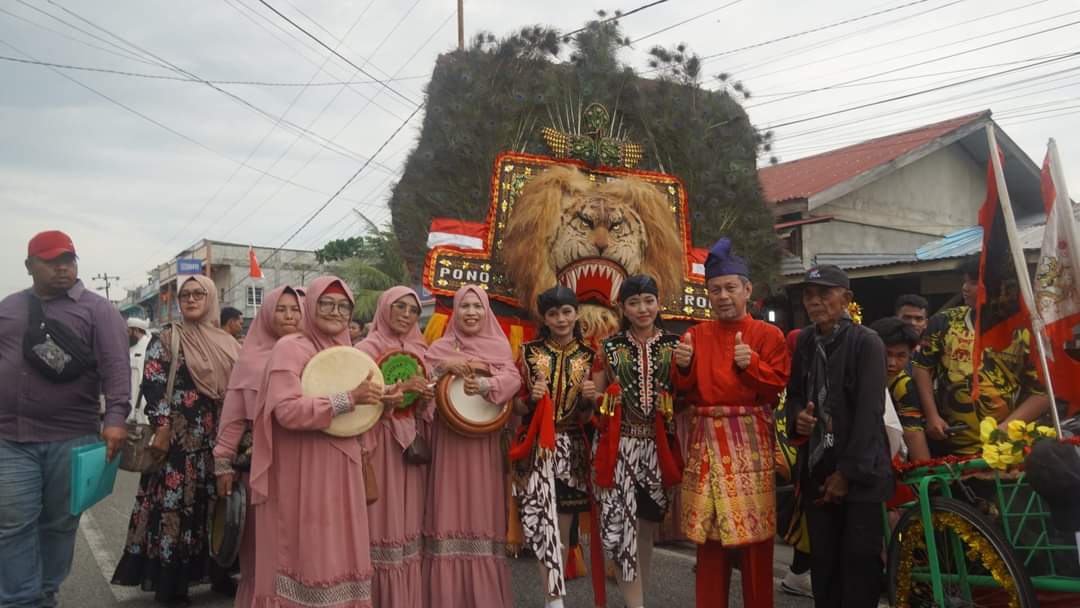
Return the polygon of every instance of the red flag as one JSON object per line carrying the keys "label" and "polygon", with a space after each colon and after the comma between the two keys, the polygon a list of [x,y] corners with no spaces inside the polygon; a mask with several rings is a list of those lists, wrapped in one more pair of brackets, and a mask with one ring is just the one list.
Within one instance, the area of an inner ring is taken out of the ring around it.
{"label": "red flag", "polygon": [[263,274],[255,253],[252,247],[249,245],[249,276],[252,278],[259,279],[263,278]]}
{"label": "red flag", "polygon": [[[975,320],[975,337],[973,351],[973,368],[975,375],[972,384],[972,401],[977,402],[980,390],[979,374],[982,369],[983,351],[988,348],[995,351],[1005,351],[1010,345],[1016,330],[1030,326],[1030,315],[1022,303],[1016,271],[1013,261],[992,162],[988,162],[987,175],[987,196],[979,211],[979,222],[983,230],[982,246],[980,260],[980,273]],[[1032,343],[1033,356],[1035,347]]]}
{"label": "red flag", "polygon": [[1042,246],[1034,283],[1036,305],[1045,327],[1049,372],[1056,397],[1069,402],[1069,416],[1080,410],[1080,363],[1070,358],[1064,351],[1065,342],[1073,340],[1074,327],[1080,326],[1080,239],[1077,224],[1062,176],[1056,145],[1051,141],[1042,169],[1041,178],[1042,195],[1047,218]]}

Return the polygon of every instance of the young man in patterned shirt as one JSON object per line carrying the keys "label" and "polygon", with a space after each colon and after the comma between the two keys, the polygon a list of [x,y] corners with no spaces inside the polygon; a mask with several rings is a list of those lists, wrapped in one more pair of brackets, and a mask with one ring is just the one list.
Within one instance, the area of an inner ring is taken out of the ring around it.
{"label": "young man in patterned shirt", "polygon": [[885,317],[868,326],[880,336],[885,346],[886,364],[889,391],[904,432],[904,441],[908,449],[908,459],[912,461],[929,459],[930,455],[928,444],[925,435],[925,419],[917,391],[909,371],[911,357],[919,343],[919,335],[915,327],[896,317]]}

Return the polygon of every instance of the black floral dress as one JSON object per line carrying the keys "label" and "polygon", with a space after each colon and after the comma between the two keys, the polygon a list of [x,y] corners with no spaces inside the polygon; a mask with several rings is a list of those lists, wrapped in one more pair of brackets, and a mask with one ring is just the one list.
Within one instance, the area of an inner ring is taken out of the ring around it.
{"label": "black floral dress", "polygon": [[216,493],[212,451],[220,405],[197,391],[181,350],[172,395],[166,398],[170,353],[160,338],[154,338],[147,348],[142,393],[146,398],[146,414],[154,429],[165,423],[171,424],[172,437],[165,463],[157,472],[142,474],[129,526],[125,549],[112,580],[113,585],[141,586],[145,591],[154,591],[158,600],[166,601],[186,597],[189,586],[205,581],[208,573],[208,516]]}

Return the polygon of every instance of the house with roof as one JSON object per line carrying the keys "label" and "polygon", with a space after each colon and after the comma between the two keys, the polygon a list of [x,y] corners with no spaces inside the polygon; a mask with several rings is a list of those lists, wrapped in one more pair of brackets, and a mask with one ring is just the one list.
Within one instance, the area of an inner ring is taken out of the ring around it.
{"label": "house with roof", "polygon": [[[958,292],[960,279],[957,269],[967,255],[977,254],[981,247],[981,230],[977,222],[978,210],[985,199],[989,150],[985,130],[988,125],[994,129],[1005,159],[1003,167],[1017,222],[1034,254],[1041,243],[1041,224],[1046,221],[1040,194],[1040,169],[992,119],[989,109],[758,170],[766,200],[777,219],[776,226],[787,250],[782,271],[789,283],[796,283],[805,269],[816,264],[837,264],[853,278],[853,289],[869,320],[890,314],[894,298],[903,293],[920,293],[931,301],[932,312],[945,304]],[[800,326],[805,320],[800,302],[789,302],[786,307],[772,303],[789,326]]]}

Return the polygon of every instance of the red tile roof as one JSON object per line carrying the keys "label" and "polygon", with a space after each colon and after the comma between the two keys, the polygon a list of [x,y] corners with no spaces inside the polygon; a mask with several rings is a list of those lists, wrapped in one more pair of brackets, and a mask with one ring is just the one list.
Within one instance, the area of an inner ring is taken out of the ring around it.
{"label": "red tile roof", "polygon": [[761,185],[767,202],[776,203],[794,199],[808,198],[895,159],[977,120],[991,115],[988,110],[928,125],[900,133],[869,140],[849,146],[788,162],[762,168],[758,172]]}

